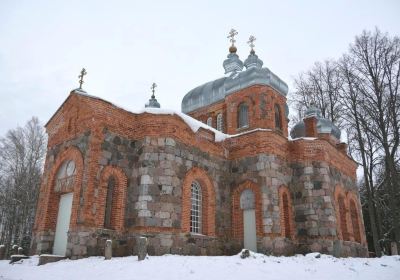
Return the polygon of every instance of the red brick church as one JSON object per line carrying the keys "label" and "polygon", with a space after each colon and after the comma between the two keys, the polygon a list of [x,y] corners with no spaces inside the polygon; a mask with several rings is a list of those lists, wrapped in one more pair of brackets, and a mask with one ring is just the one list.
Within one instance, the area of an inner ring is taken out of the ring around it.
{"label": "red brick church", "polygon": [[337,256],[367,256],[366,240],[356,179],[357,164],[346,154],[346,144],[340,142],[340,130],[313,107],[308,109],[303,120],[295,125],[288,138],[288,107],[286,101],[288,86],[276,75],[265,67],[254,51],[254,38],[250,39],[251,50],[244,63],[240,60],[232,37],[228,56],[224,62],[225,76],[197,87],[187,93],[182,102],[182,112],[163,110],[153,94],[145,109],[137,112],[124,109],[100,98],[88,95],[81,88],[73,90],[46,125],[48,144],[46,159],[34,229],[33,249],[36,254],[47,253],[77,258],[103,254],[105,241],[112,238],[114,256],[131,255],[137,253],[137,239],[142,236],[148,237],[148,254],[226,255],[237,253],[243,248],[267,254],[286,255],[316,251]]}

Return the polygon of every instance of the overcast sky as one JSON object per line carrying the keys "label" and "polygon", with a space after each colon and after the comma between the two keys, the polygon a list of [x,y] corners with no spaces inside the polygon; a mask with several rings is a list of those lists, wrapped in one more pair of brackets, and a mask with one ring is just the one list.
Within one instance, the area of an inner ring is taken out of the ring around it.
{"label": "overcast sky", "polygon": [[238,30],[237,43],[239,56],[243,61],[250,52],[246,42],[250,35],[257,36],[256,52],[267,67],[287,82],[291,90],[293,78],[300,72],[308,69],[315,61],[338,57],[347,50],[349,43],[365,29],[371,30],[376,26],[392,35],[400,35],[400,0],[360,1],[294,1],[203,1],[71,1],[38,1],[0,0],[0,136],[5,134],[7,130],[23,124],[33,116],[38,116],[44,125],[67,97],[71,90],[78,87],[78,75],[83,66],[88,71],[83,88],[89,93],[133,109],[142,108],[151,95],[150,88],[153,81],[158,84],[156,96],[163,107],[180,110],[180,103],[184,95],[194,87],[224,75],[222,63],[228,53],[229,42],[226,36],[232,27]]}

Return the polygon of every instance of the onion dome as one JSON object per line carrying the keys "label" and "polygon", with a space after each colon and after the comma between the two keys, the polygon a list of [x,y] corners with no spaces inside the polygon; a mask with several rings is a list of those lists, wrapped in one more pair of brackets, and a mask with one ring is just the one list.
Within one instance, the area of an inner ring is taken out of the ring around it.
{"label": "onion dome", "polygon": [[252,50],[249,55],[247,59],[245,60],[244,65],[247,68],[245,69],[253,68],[253,67],[261,69],[263,64],[263,61],[260,59],[259,59],[257,55],[256,55],[254,50]]}
{"label": "onion dome", "polygon": [[147,104],[145,104],[146,109],[147,108],[160,108],[160,105],[155,97],[155,88],[158,86],[154,83],[153,83],[151,88],[152,92],[151,100],[150,98],[149,101]]}
{"label": "onion dome", "polygon": [[234,29],[231,29],[227,38],[229,38],[231,43],[232,43],[229,49],[229,53],[226,60],[224,60],[223,65],[223,66],[225,70],[225,74],[227,74],[231,73],[231,76],[235,75],[237,72],[242,71],[243,67],[243,62],[240,60],[238,55],[236,54],[237,50],[236,46],[234,44],[236,41],[234,37],[239,33]]}
{"label": "onion dome", "polygon": [[256,39],[255,37],[251,35],[248,42],[247,42],[251,48],[250,54],[249,55],[247,59],[245,60],[244,65],[246,68],[247,69],[252,68],[256,68],[261,69],[263,64],[263,61],[260,59],[258,57],[255,53],[254,49],[255,45],[254,42]]}
{"label": "onion dome", "polygon": [[[332,135],[338,140],[340,141],[341,132],[339,128],[335,125],[334,125],[332,121],[326,118],[322,117],[322,115],[321,110],[313,105],[312,105],[306,110],[304,119],[310,117],[315,117],[317,120],[317,132],[320,133],[328,133]],[[292,139],[303,137],[305,137],[305,125],[304,121],[300,121],[293,127],[290,133]]]}
{"label": "onion dome", "polygon": [[235,46],[231,46],[229,49],[230,53],[228,55],[226,60],[224,60],[223,65],[223,66],[225,70],[225,74],[231,73],[234,74],[237,72],[238,72],[242,71],[243,67],[243,63],[239,58],[239,57],[236,53],[237,49]]}

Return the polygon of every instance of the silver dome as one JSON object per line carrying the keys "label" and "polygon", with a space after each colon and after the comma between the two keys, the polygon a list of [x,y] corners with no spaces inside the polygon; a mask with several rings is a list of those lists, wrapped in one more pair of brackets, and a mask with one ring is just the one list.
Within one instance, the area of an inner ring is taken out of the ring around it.
{"label": "silver dome", "polygon": [[[317,132],[320,133],[328,133],[333,135],[336,139],[340,141],[341,133],[340,129],[335,125],[328,119],[322,117],[321,110],[313,106],[311,106],[306,110],[305,114],[305,117],[315,116],[317,120]],[[290,134],[291,138],[293,139],[301,137],[305,137],[305,125],[304,121],[300,121],[291,129]]]}
{"label": "silver dome", "polygon": [[288,87],[286,83],[282,81],[279,77],[266,68],[249,67],[248,69],[231,76],[220,78],[197,87],[187,93],[184,97],[181,104],[182,112],[187,113],[214,103],[224,99],[226,96],[248,87],[255,85],[265,85],[270,86],[284,96],[286,96],[288,92]]}

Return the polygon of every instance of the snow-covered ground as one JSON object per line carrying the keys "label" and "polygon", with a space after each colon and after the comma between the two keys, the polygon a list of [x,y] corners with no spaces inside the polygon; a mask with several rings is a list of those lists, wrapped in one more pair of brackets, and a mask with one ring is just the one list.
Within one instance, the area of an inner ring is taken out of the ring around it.
{"label": "snow-covered ground", "polygon": [[221,280],[266,279],[270,280],[277,279],[314,280],[312,279],[325,280],[333,279],[337,280],[352,279],[373,280],[380,279],[385,280],[400,279],[400,256],[383,257],[374,259],[360,258],[343,258],[339,259],[325,255],[316,258],[317,254],[313,253],[306,256],[284,257],[271,257],[260,254],[252,254],[249,258],[241,259],[239,255],[233,256],[204,257],[168,255],[162,256],[151,256],[146,260],[139,262],[136,256],[117,258],[107,261],[100,257],[92,257],[73,261],[65,260],[55,263],[51,263],[37,267],[38,259],[37,255],[31,258],[12,265],[8,264],[8,261],[0,261],[0,280],[7,280],[26,279],[55,280],[68,279],[81,280],[85,279],[104,280],[114,280],[133,279],[144,280],[148,279],[155,280],[164,279],[183,280],[198,279],[205,280],[216,279]]}

